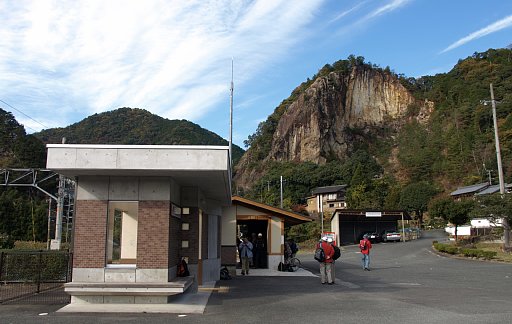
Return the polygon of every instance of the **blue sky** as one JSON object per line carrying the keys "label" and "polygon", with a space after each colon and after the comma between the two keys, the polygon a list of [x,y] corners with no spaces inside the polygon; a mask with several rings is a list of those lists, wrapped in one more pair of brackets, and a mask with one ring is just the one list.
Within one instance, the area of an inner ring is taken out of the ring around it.
{"label": "blue sky", "polygon": [[301,82],[312,76],[324,65],[354,54],[382,67],[388,66],[397,73],[415,77],[447,72],[461,59],[490,48],[501,48],[512,44],[512,1],[494,0],[271,0],[266,1],[232,0],[175,0],[114,0],[60,1],[38,0],[0,0],[0,107],[11,112],[30,133],[46,128],[65,127],[93,114],[122,107],[139,107],[168,119],[187,119],[228,139],[229,135],[229,91],[231,75],[231,59],[234,58],[234,142],[243,147],[243,142]]}

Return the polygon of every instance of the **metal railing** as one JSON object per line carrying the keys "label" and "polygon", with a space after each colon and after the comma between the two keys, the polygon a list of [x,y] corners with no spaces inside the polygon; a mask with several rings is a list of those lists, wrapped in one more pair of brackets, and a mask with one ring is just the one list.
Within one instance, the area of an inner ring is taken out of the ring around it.
{"label": "metal railing", "polygon": [[71,281],[72,258],[72,254],[67,251],[25,251],[5,250],[0,252],[0,303],[38,296],[37,301],[47,303],[65,303],[69,302],[69,297],[62,293],[53,294],[48,292],[57,291],[62,291],[64,283]]}

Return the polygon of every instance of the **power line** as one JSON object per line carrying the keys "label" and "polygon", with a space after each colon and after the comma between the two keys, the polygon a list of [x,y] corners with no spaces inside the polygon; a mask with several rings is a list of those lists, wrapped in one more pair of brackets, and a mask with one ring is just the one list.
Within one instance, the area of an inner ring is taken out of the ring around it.
{"label": "power line", "polygon": [[[37,123],[42,126],[46,129],[47,129],[50,128],[43,124],[31,117],[26,114],[20,110],[14,107],[8,103],[1,99],[0,98],[0,102],[1,102],[13,109],[20,113],[26,117]],[[26,126],[24,126],[31,129],[35,131],[33,128]]]}

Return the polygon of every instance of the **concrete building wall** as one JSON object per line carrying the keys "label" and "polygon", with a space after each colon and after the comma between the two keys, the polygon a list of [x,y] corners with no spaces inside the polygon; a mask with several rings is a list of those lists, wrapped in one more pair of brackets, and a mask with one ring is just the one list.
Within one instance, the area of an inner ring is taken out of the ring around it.
{"label": "concrete building wall", "polygon": [[272,216],[269,223],[269,234],[271,238],[271,243],[269,247],[270,251],[269,250],[268,263],[269,269],[277,269],[278,265],[283,259],[284,235],[284,224],[282,220],[278,217]]}
{"label": "concrete building wall", "polygon": [[338,245],[340,244],[340,234],[339,216],[336,212],[331,220],[331,232],[334,232],[335,234],[335,239]]}
{"label": "concrete building wall", "polygon": [[171,164],[175,170],[211,170],[216,169],[223,170],[227,170],[229,161],[226,159],[227,151],[226,147],[212,147],[195,149],[191,147],[180,148],[174,147],[149,147],[139,148],[127,146],[107,146],[49,145],[50,151],[47,160],[47,167],[50,169],[79,169],[92,170],[96,169],[101,170],[107,169],[118,170],[168,170]]}
{"label": "concrete building wall", "polygon": [[233,206],[223,208],[222,211],[221,224],[222,222],[221,245],[224,246],[236,246],[236,240],[237,230],[236,226],[237,224],[236,215],[236,211],[237,207],[233,205]]}

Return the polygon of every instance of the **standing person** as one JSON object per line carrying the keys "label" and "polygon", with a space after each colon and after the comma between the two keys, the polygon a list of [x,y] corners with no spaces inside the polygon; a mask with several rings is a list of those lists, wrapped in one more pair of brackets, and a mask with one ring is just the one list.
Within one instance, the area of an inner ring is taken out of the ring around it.
{"label": "standing person", "polygon": [[364,270],[369,271],[370,271],[369,264],[370,266],[370,250],[372,247],[371,243],[368,239],[368,235],[364,234],[363,238],[360,242],[359,246],[362,254],[362,265]]}
{"label": "standing person", "polygon": [[291,251],[291,258],[294,258],[299,249],[298,245],[295,243],[294,239],[289,239],[289,243]]}
{"label": "standing person", "polygon": [[242,242],[239,247],[241,260],[242,262],[242,270],[241,275],[249,274],[249,268],[250,262],[253,256],[253,246],[251,242],[245,237],[243,239],[242,237]]}
{"label": "standing person", "polygon": [[284,264],[287,265],[289,264],[289,261],[292,255],[292,251],[289,242],[289,240],[285,240],[284,247]]}
{"label": "standing person", "polygon": [[326,285],[326,283],[330,285],[334,284],[332,276],[332,266],[334,251],[333,247],[328,243],[328,239],[325,235],[320,243],[318,243],[317,248],[322,248],[324,252],[325,258],[324,262],[320,262],[320,267],[321,283]]}
{"label": "standing person", "polygon": [[266,246],[262,233],[258,233],[258,235],[254,245],[254,259],[255,267],[258,268],[265,268],[266,266],[265,258],[266,256]]}
{"label": "standing person", "polygon": [[[332,282],[334,283],[336,278],[335,273],[335,261],[333,258],[332,262],[331,269]],[[330,237],[328,237],[327,241],[333,248],[334,251],[334,243],[332,238]],[[334,253],[333,254],[334,256]]]}

